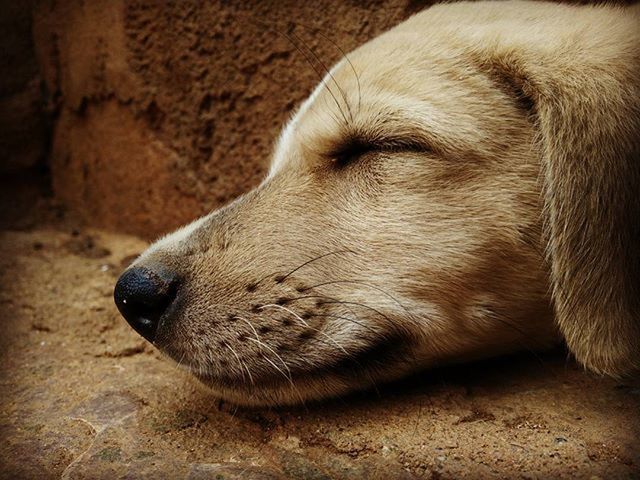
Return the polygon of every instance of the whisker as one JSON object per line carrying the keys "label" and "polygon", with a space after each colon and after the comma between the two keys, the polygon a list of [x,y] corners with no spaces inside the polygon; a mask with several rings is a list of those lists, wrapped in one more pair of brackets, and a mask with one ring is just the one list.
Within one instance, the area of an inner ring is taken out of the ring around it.
{"label": "whisker", "polygon": [[342,123],[341,121],[335,114],[332,110],[326,97],[323,98],[324,105],[326,108],[326,114],[331,117],[331,118],[335,123],[339,125]]}
{"label": "whisker", "polygon": [[[282,282],[292,274],[307,265],[328,256],[341,253],[357,253],[351,250],[345,249],[346,250],[341,250],[329,252],[314,258],[300,265],[293,270],[288,273],[288,274],[277,277],[278,284]],[[254,287],[258,285],[266,279],[275,275],[279,272],[273,272],[260,278],[260,279],[253,283]]]}
{"label": "whisker", "polygon": [[[378,388],[369,370],[364,367],[359,361],[332,337],[319,329],[309,326],[307,322],[295,312],[285,307],[273,304],[263,306],[265,307],[277,307],[285,310],[293,315],[306,326],[326,337],[329,341],[333,345],[343,352],[347,360],[354,363],[363,372],[365,372],[379,396],[380,396]],[[327,345],[327,343],[317,338],[314,340],[318,340]],[[349,320],[347,317],[339,317]]]}
{"label": "whisker", "polygon": [[276,308],[284,310],[293,315],[301,322],[307,327],[310,327],[306,321],[296,313],[284,306],[275,304],[267,304],[260,307],[261,310],[267,308]]}
{"label": "whisker", "polygon": [[302,291],[310,290],[315,288],[327,285],[342,283],[356,284],[363,285],[376,290],[381,293],[387,296],[402,308],[409,314],[411,314],[408,309],[393,296],[381,288],[371,284],[358,280],[337,280],[335,281],[330,281],[321,283],[311,286],[302,289]]}
{"label": "whisker", "polygon": [[305,262],[294,269],[285,275],[278,278],[278,283],[282,283],[284,280],[297,271],[306,266],[312,263],[328,256],[333,255],[344,253],[349,253],[356,254],[353,250],[346,249],[342,250],[339,250],[326,253],[318,256],[312,259]]}
{"label": "whisker", "polygon": [[326,333],[317,328],[311,326],[300,316],[295,312],[287,308],[280,305],[273,304],[269,304],[261,307],[261,309],[271,307],[275,307],[286,311],[291,314],[303,324],[307,327],[317,332],[327,338],[331,342],[339,348],[345,355],[349,356],[350,354],[340,345],[332,338]]}
{"label": "whisker", "polygon": [[289,367],[279,354],[269,346],[263,342],[258,338],[254,339],[250,337],[247,338],[247,339],[254,342],[258,344],[262,347],[268,350],[275,355],[277,359],[281,362],[286,369],[289,375],[289,379],[291,377],[291,373]]}
{"label": "whisker", "polygon": [[[282,374],[285,379],[293,385],[292,380],[293,379],[289,376],[271,360],[265,355],[261,356],[270,364],[281,374]],[[265,344],[261,344],[261,346],[263,345]]]}
{"label": "whisker", "polygon": [[330,303],[346,305],[353,305],[362,307],[370,310],[385,318],[388,322],[393,323],[391,319],[386,315],[381,312],[375,308],[362,303],[347,301],[343,301],[335,299],[321,303]]}
{"label": "whisker", "polygon": [[182,362],[184,359],[186,355],[186,350],[182,355],[180,359],[177,363],[175,367],[175,371],[179,370],[182,366]]}
{"label": "whisker", "polygon": [[246,339],[256,342],[273,353],[282,363],[288,371],[290,376],[291,374],[288,366],[277,352],[260,340],[260,338],[257,331],[251,322],[244,318],[239,316],[235,317],[245,322],[251,329],[257,339],[253,339],[249,337]]}
{"label": "whisker", "polygon": [[259,335],[258,335],[257,331],[251,322],[244,318],[236,315],[235,318],[245,322],[251,329],[256,337],[257,338],[259,339]]}
{"label": "whisker", "polygon": [[358,302],[346,301],[342,301],[335,298],[322,295],[308,295],[306,296],[296,297],[288,301],[290,302],[308,298],[324,298],[329,300],[320,303],[325,304],[331,304],[354,305],[362,307],[373,311],[385,319],[392,324],[393,324],[392,320],[389,317],[373,307]]}
{"label": "whisker", "polygon": [[232,352],[238,361],[242,373],[243,381],[245,378],[245,369],[253,386],[254,382],[251,374],[246,364],[242,361],[237,353],[230,344],[225,342],[225,344]]}
{"label": "whisker", "polygon": [[307,407],[306,406],[303,398],[299,390],[295,384],[289,367],[284,361],[278,353],[273,350],[273,349],[257,338],[255,339],[248,337],[247,339],[256,343],[263,348],[265,348],[274,354],[282,363],[287,371],[288,375],[283,371],[272,361],[265,355],[263,353],[262,357],[278,371],[288,382],[303,406]]}
{"label": "whisker", "polygon": [[[345,91],[341,88],[334,76],[330,70],[326,65],[320,58],[313,49],[312,49],[296,34],[292,30],[292,35],[300,41],[306,48],[320,65],[333,82],[338,90],[347,108],[350,118],[352,124],[354,120],[350,105],[347,98]],[[347,122],[345,117],[345,121],[348,125],[349,122]],[[296,25],[292,23],[295,26]]]}
{"label": "whisker", "polygon": [[[355,67],[349,58],[346,52],[340,46],[340,45],[331,38],[323,33],[322,30],[317,27],[306,25],[302,23],[296,21],[295,25],[311,30],[330,43],[337,49],[350,66],[353,72],[356,79],[358,91],[358,113],[361,108],[361,87],[360,80],[359,76]],[[353,116],[352,119],[353,122]]]}
{"label": "whisker", "polygon": [[[321,80],[321,84],[325,87],[333,99],[340,112],[346,125],[349,123],[337,98],[332,91],[323,75],[310,58],[308,53],[299,46],[287,33],[283,32],[271,25],[271,26],[262,21],[255,19],[250,20],[257,23],[263,27],[276,33],[284,38],[291,43],[298,52],[304,56],[308,63]],[[305,46],[309,51],[313,53],[311,49],[305,44]]]}
{"label": "whisker", "polygon": [[368,330],[377,336],[378,332],[369,326],[351,318],[343,316],[331,314],[312,314],[312,316],[317,317],[327,317],[340,319],[345,320],[360,326]]}

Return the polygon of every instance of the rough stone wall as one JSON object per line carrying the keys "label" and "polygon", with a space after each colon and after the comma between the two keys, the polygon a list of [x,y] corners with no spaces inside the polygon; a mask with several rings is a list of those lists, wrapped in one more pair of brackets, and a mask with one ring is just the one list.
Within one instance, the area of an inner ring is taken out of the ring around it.
{"label": "rough stone wall", "polygon": [[248,0],[244,2],[208,1],[61,0],[37,2],[34,12],[34,36],[38,59],[48,93],[57,107],[51,155],[51,165],[54,193],[67,207],[92,225],[153,237],[226,202],[257,184],[266,171],[272,147],[282,124],[320,79],[301,51],[310,48],[328,67],[342,56],[332,40],[347,52],[427,5],[417,0],[365,1],[322,0],[314,2]]}
{"label": "rough stone wall", "polygon": [[2,71],[0,78],[0,174],[13,174],[20,170],[31,168],[43,162],[46,154],[47,129],[43,109],[44,105],[41,89],[41,83],[31,35],[31,4],[26,1],[0,0],[0,64]]}
{"label": "rough stone wall", "polygon": [[48,101],[44,94],[32,37],[31,1],[0,0],[0,229],[24,227],[33,217],[27,214],[26,210],[37,210],[34,198],[41,198],[49,194],[46,164],[49,139],[49,128]]}

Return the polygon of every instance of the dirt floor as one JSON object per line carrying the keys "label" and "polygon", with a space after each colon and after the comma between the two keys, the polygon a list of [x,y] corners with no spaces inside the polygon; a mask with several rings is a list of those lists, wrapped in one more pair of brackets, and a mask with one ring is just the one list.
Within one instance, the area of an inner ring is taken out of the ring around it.
{"label": "dirt floor", "polygon": [[22,230],[5,230],[0,237],[1,384],[0,389],[0,478],[74,478],[302,479],[521,478],[640,478],[640,381],[618,382],[589,375],[560,352],[538,356],[531,354],[427,372],[400,383],[319,405],[275,410],[245,410],[221,403],[204,388],[138,337],[119,316],[112,302],[112,289],[118,274],[146,244],[135,238],[67,227],[21,225]]}

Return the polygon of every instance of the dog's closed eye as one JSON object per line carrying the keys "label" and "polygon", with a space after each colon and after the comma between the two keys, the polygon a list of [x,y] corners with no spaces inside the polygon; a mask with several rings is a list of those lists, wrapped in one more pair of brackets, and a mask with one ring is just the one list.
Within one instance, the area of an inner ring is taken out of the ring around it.
{"label": "dog's closed eye", "polygon": [[344,143],[336,150],[329,155],[334,165],[338,168],[343,168],[354,163],[367,154],[376,151],[378,148],[372,143],[357,138],[355,139],[351,139]]}
{"label": "dog's closed eye", "polygon": [[336,148],[329,153],[328,156],[337,168],[343,168],[353,164],[364,157],[370,154],[381,153],[391,153],[395,152],[408,151],[425,153],[433,150],[418,138],[403,138],[385,137],[369,138],[365,136],[353,136],[344,141]]}

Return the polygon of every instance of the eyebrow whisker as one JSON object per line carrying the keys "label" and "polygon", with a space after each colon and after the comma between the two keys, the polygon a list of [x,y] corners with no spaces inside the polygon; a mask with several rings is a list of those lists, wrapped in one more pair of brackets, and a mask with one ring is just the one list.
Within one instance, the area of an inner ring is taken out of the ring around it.
{"label": "eyebrow whisker", "polygon": [[[304,46],[306,50],[293,40],[289,34],[278,29],[271,25],[270,25],[263,21],[253,18],[252,21],[271,31],[276,33],[287,40],[304,58],[320,79],[322,85],[326,88],[337,107],[346,125],[350,123],[345,114],[337,98],[332,90],[329,86],[327,81],[320,70],[318,69],[310,55],[317,56],[309,46],[294,33],[293,34]],[[326,69],[326,66],[318,59],[317,61]]]}
{"label": "eyebrow whisker", "polygon": [[[309,52],[319,64],[333,82],[338,90],[347,108],[350,118],[352,124],[354,119],[349,102],[347,98],[346,93],[340,86],[331,71],[315,52],[315,51],[308,46],[299,36],[292,31],[292,35],[305,45],[305,46]],[[297,24],[292,22],[292,26]]]}
{"label": "eyebrow whisker", "polygon": [[[358,113],[361,109],[361,85],[359,76],[357,71],[355,67],[344,50],[338,43],[325,34],[317,27],[310,26],[296,21],[295,24],[304,28],[311,30],[330,43],[338,50],[350,66],[354,74],[356,80],[358,92]],[[349,104],[345,98],[345,103]],[[353,122],[353,115],[352,120]]]}

